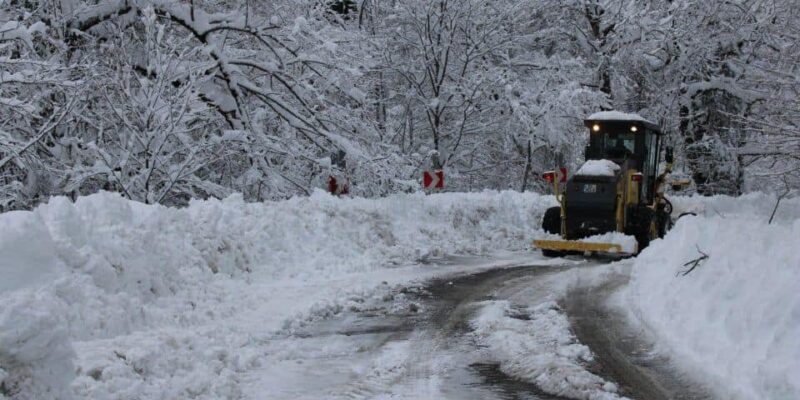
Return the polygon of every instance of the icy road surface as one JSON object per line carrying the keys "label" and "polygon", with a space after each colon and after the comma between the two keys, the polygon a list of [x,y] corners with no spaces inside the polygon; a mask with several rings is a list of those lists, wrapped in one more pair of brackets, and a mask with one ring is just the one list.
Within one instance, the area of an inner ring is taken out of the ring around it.
{"label": "icy road surface", "polygon": [[521,399],[711,399],[705,389],[672,367],[667,357],[658,354],[643,335],[627,326],[623,315],[606,305],[607,299],[627,278],[625,262],[611,268],[600,261],[565,260],[561,265],[522,265],[488,270],[408,286],[387,287],[380,301],[369,301],[326,319],[311,321],[306,325],[288,328],[272,339],[268,346],[272,360],[242,379],[245,397],[276,399]]}

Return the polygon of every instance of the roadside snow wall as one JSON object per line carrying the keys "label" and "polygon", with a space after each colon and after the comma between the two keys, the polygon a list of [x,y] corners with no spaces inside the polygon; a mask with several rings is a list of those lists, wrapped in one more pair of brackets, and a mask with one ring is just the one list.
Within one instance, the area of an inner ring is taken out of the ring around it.
{"label": "roadside snow wall", "polygon": [[[678,361],[697,372],[697,376],[710,378],[712,385],[728,398],[788,400],[800,398],[800,243],[800,200],[784,200],[772,224],[767,224],[775,202],[775,198],[761,194],[753,194],[737,199],[726,197],[676,199],[676,208],[692,209],[700,215],[681,218],[671,232],[662,240],[656,240],[635,259],[631,282],[625,295],[636,318],[650,328]],[[709,256],[690,272],[684,264],[701,256],[698,249]]]}
{"label": "roadside snow wall", "polygon": [[[552,197],[510,192],[492,192],[469,194],[397,195],[381,199],[338,199],[318,191],[310,197],[250,205],[235,196],[224,200],[195,201],[183,210],[130,202],[115,194],[103,193],[81,198],[75,203],[59,197],[33,211],[0,214],[0,398],[68,399],[75,397],[110,398],[210,398],[235,397],[229,385],[235,370],[255,361],[258,355],[229,356],[217,348],[221,328],[235,330],[237,325],[218,322],[245,305],[256,304],[268,295],[257,283],[280,280],[324,282],[330,278],[379,270],[451,253],[483,253],[526,248],[539,227],[543,211],[555,202]],[[231,348],[242,348],[249,339],[233,334],[224,337]],[[76,363],[76,348],[90,352],[82,366]],[[136,333],[157,328],[156,338]]]}

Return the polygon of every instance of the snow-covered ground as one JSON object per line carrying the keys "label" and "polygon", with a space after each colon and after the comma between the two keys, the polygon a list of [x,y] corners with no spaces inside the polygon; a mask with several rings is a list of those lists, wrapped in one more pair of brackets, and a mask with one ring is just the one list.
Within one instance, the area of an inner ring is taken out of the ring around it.
{"label": "snow-covered ground", "polygon": [[491,355],[490,360],[499,362],[502,371],[512,377],[535,384],[540,389],[547,393],[572,399],[601,400],[620,399],[616,384],[586,370],[587,363],[594,361],[594,355],[586,345],[579,343],[571,331],[568,319],[554,300],[535,303],[519,310],[506,300],[484,302],[480,311],[472,322],[474,334]]}
{"label": "snow-covered ground", "polygon": [[481,345],[486,347],[486,357],[491,361],[499,362],[501,371],[519,380],[532,383],[545,393],[570,399],[593,400],[628,399],[620,394],[617,384],[588,367],[597,361],[593,352],[576,338],[567,316],[559,303],[576,288],[593,288],[628,275],[631,267],[630,259],[610,264],[588,259],[586,263],[524,283],[526,288],[514,290],[513,282],[509,284],[512,293],[505,295],[510,300],[491,300],[480,303],[480,309],[472,320],[473,334]]}
{"label": "snow-covered ground", "polygon": [[[382,301],[404,305],[402,293],[394,289],[427,279],[526,263],[547,264],[536,252],[524,252],[537,234],[543,211],[554,204],[553,197],[509,192],[473,194],[397,195],[381,199],[338,199],[322,193],[281,202],[246,204],[239,198],[195,202],[183,209],[142,205],[105,192],[73,202],[59,197],[33,211],[0,214],[0,398],[24,399],[295,398],[291,392],[268,392],[312,370],[299,365],[306,362],[324,363],[341,353],[364,356],[364,345],[338,336],[302,342],[292,335],[310,324]],[[715,383],[719,391],[729,397],[789,399],[800,398],[800,345],[800,278],[799,274],[800,200],[784,200],[771,226],[766,224],[775,199],[756,193],[740,198],[673,198],[676,210],[700,214],[682,218],[666,239],[654,241],[637,259],[597,268],[596,274],[633,264],[632,282],[624,296],[633,318],[651,330],[675,360]],[[521,311],[508,302],[485,301],[472,323],[476,340],[484,344],[506,373],[551,391],[581,398],[616,398],[616,386],[581,369],[592,354],[569,333],[566,319],[553,303],[569,283],[588,271],[578,268],[534,290],[542,296]],[[392,382],[415,349],[408,343],[391,343],[352,368],[375,382]],[[436,261],[447,254],[489,254],[486,262],[445,263]],[[686,262],[698,256],[698,248],[710,256],[687,276],[676,276]],[[567,387],[549,386],[565,375],[573,384]],[[526,312],[528,319],[514,319],[514,312]]]}
{"label": "snow-covered ground", "polygon": [[[335,198],[323,193],[281,202],[246,204],[237,196],[224,200],[197,201],[183,209],[142,205],[107,192],[83,198],[74,203],[59,197],[31,212],[13,212],[0,215],[0,272],[3,276],[0,297],[0,377],[3,393],[13,398],[239,398],[239,375],[264,363],[266,344],[275,332],[347,309],[375,292],[384,283],[392,285],[463,270],[437,266],[426,261],[445,254],[486,254],[527,248],[530,235],[538,226],[543,211],[554,199],[531,194],[486,192],[477,194],[399,195],[377,200]],[[470,268],[487,268],[503,264],[503,259]]]}
{"label": "snow-covered ground", "polygon": [[[800,256],[800,203],[797,199],[783,201],[771,224],[767,224],[776,201],[773,197],[760,194],[752,194],[736,199],[727,197],[675,199],[676,209],[694,210],[698,215],[681,218],[665,239],[655,241],[634,261],[631,283],[622,297],[635,318],[654,332],[665,351],[686,368],[707,379],[724,398],[747,399],[800,399]],[[693,262],[705,254],[709,256],[691,270]]]}

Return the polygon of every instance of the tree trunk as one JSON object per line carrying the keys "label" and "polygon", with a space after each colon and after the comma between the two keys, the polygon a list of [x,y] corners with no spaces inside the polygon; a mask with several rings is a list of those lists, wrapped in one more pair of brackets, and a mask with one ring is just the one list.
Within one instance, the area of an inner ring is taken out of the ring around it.
{"label": "tree trunk", "polygon": [[526,191],[529,176],[531,171],[532,163],[532,155],[531,142],[532,141],[528,140],[527,147],[527,153],[525,170],[523,178],[522,186],[521,191],[524,192]]}

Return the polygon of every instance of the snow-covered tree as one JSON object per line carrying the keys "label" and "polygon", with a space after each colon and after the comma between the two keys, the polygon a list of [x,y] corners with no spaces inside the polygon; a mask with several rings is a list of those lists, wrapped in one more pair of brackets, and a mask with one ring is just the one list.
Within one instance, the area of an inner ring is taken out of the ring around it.
{"label": "snow-covered tree", "polygon": [[492,1],[413,0],[409,1],[247,0],[8,0],[0,3],[0,209],[28,208],[58,193],[73,196],[109,189],[139,201],[183,204],[195,197],[223,196],[239,191],[250,201],[283,198],[325,187],[328,175],[347,176],[354,194],[372,196],[413,189],[432,152],[439,152],[450,190],[501,188],[547,190],[536,175],[555,166],[573,167],[581,161],[586,135],[581,119],[593,111],[612,108],[639,113],[661,125],[701,193],[740,193],[750,190],[781,190],[799,185],[797,70],[800,52],[796,42],[800,6],[791,0],[718,2],[598,0]]}

